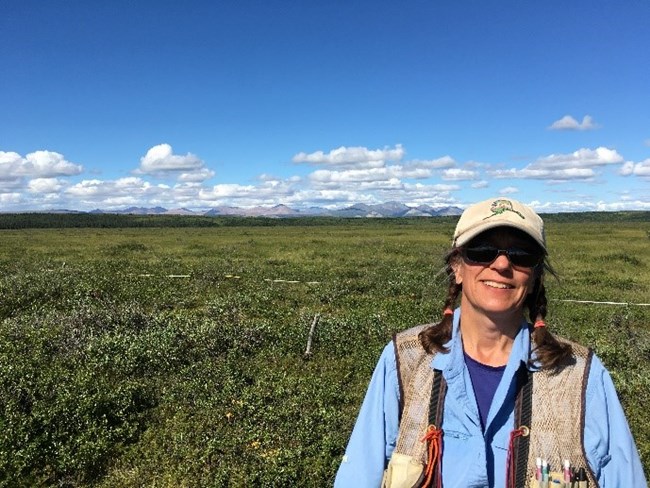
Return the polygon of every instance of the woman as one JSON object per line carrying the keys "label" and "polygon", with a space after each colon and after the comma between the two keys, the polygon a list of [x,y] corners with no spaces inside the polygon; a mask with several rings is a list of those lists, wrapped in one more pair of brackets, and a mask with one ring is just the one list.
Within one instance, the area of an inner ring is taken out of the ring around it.
{"label": "woman", "polygon": [[530,208],[510,199],[490,199],[467,208],[458,221],[451,250],[446,258],[449,286],[441,323],[416,327],[396,335],[383,352],[374,373],[335,481],[335,487],[411,487],[415,486],[474,487],[647,487],[639,456],[609,374],[591,351],[577,344],[555,338],[546,327],[545,271],[550,272],[542,219]]}

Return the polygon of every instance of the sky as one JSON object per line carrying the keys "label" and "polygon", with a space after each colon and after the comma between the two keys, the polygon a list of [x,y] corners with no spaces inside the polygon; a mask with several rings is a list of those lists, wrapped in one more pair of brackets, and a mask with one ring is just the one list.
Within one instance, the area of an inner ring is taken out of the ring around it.
{"label": "sky", "polygon": [[0,4],[0,211],[118,210],[134,206],[202,211],[219,206],[271,206],[343,208],[356,203],[376,204],[397,201],[410,206],[464,206],[490,197],[505,196],[527,203],[540,212],[650,210],[650,3],[646,0],[500,1],[436,0],[247,0],[195,1],[3,0]]}

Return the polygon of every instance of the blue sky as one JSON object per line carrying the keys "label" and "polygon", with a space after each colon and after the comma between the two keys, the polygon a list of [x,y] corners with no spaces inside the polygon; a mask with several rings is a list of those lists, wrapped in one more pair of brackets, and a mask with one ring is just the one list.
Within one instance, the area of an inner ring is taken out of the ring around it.
{"label": "blue sky", "polygon": [[200,1],[61,1],[5,0],[0,7],[0,211],[121,209],[131,206],[202,209],[225,205],[245,207],[284,204],[298,209],[313,206],[340,208],[351,204],[399,201],[408,205],[461,206],[492,196],[508,195],[545,212],[595,210],[650,209],[650,5],[645,1],[511,1],[373,0],[283,1],[274,0]]}

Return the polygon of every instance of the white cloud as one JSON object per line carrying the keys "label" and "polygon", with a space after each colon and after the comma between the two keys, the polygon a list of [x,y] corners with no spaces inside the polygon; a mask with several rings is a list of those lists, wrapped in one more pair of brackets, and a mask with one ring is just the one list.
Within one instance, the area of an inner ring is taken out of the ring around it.
{"label": "white cloud", "polygon": [[122,205],[159,205],[163,203],[174,203],[174,194],[168,185],[154,185],[138,177],[128,177],[119,179],[106,181],[95,179],[82,181],[66,189],[65,194],[77,199],[85,205],[100,205],[110,207],[116,207]]}
{"label": "white cloud", "polygon": [[17,178],[16,174],[16,170],[22,163],[23,159],[18,153],[12,152],[8,152],[0,151],[0,180],[13,180]]}
{"label": "white cloud", "polygon": [[394,165],[389,167],[358,169],[352,169],[341,171],[323,170],[317,170],[309,175],[309,179],[314,183],[318,184],[341,183],[350,183],[373,182],[386,181],[403,178],[422,179],[427,178],[431,176],[431,170],[408,166]]}
{"label": "white cloud", "polygon": [[614,150],[603,147],[599,147],[594,150],[582,148],[569,154],[555,154],[539,159],[531,165],[531,167],[543,169],[565,168],[572,167],[591,167],[622,163],[624,158]]}
{"label": "white cloud", "polygon": [[22,189],[25,187],[25,183],[24,178],[0,178],[0,192],[9,192]]}
{"label": "white cloud", "polygon": [[200,192],[200,198],[207,201],[218,200],[228,198],[239,198],[248,197],[256,193],[257,187],[253,185],[227,184],[219,184],[212,187],[212,189],[202,189]]}
{"label": "white cloud", "polygon": [[444,193],[448,193],[453,191],[457,191],[461,189],[461,187],[457,185],[443,184],[430,184],[428,185],[420,183],[415,183],[417,184],[405,185],[405,188],[409,191],[426,192],[432,194]]}
{"label": "white cloud", "polygon": [[65,160],[64,156],[56,152],[48,151],[36,151],[28,154],[24,157],[14,152],[6,152],[0,151],[0,180],[8,180],[26,177],[31,178],[49,178],[61,176],[71,176],[80,174],[83,170],[83,167]]}
{"label": "white cloud", "polygon": [[638,163],[634,163],[629,161],[623,164],[620,171],[620,175],[627,176],[632,175],[644,177],[650,177],[650,158]]}
{"label": "white cloud", "polygon": [[426,204],[435,207],[439,207],[455,205],[457,202],[452,198],[451,193],[461,189],[460,185],[440,184],[430,184],[417,183],[413,184],[405,184],[403,190],[396,194],[390,195],[389,200],[395,200],[407,202],[416,205]]}
{"label": "white cloud", "polygon": [[310,202],[311,205],[317,204],[329,208],[334,208],[353,203],[365,203],[370,204],[383,203],[391,201],[399,201],[412,206],[423,204],[440,207],[456,204],[450,193],[461,189],[459,185],[440,184],[405,183],[396,180],[383,182],[370,182],[352,187],[323,188],[318,190],[310,189],[296,193],[295,198],[299,203]]}
{"label": "white cloud", "polygon": [[8,204],[16,204],[20,203],[22,199],[22,195],[20,193],[14,192],[10,192],[8,193],[0,193],[0,203],[7,205]]}
{"label": "white cloud", "polygon": [[404,184],[397,178],[391,178],[386,180],[367,182],[362,182],[356,189],[361,192],[365,192],[383,190],[400,190],[404,188]]}
{"label": "white cloud", "polygon": [[510,187],[505,187],[500,190],[499,189],[499,194],[503,195],[507,195],[514,194],[519,192],[519,189],[515,187],[509,186]]}
{"label": "white cloud", "polygon": [[49,151],[37,151],[26,155],[23,170],[25,176],[36,176],[46,178],[60,176],[71,176],[80,174],[83,170],[82,166],[66,161],[62,155],[58,153]]}
{"label": "white cloud", "polygon": [[587,180],[594,178],[597,174],[593,169],[604,166],[623,163],[624,159],[618,152],[601,146],[594,150],[582,148],[569,154],[553,154],[539,159],[522,169],[493,170],[489,173],[495,178],[541,179],[552,181]]}
{"label": "white cloud", "polygon": [[455,159],[447,155],[440,158],[435,159],[431,160],[413,160],[408,162],[409,166],[421,168],[436,169],[450,168],[456,165]]}
{"label": "white cloud", "polygon": [[64,182],[57,178],[39,178],[33,179],[28,183],[28,190],[33,193],[39,193],[43,194],[56,193],[60,192],[65,186]]}
{"label": "white cloud", "polygon": [[[442,170],[450,170],[457,163],[449,156],[427,160],[414,160],[399,164],[387,164],[387,162],[401,159],[404,154],[403,147],[399,145],[392,149],[388,149],[371,151],[361,147],[348,148],[342,147],[332,151],[328,154],[320,152],[310,154],[300,153],[294,157],[294,162],[307,162],[311,164],[326,166],[309,174],[305,183],[309,189],[293,194],[305,198],[309,194],[312,201],[319,201],[326,197],[330,201],[334,195],[343,195],[342,203],[356,202],[377,203],[393,200],[414,200],[413,192],[417,193],[417,197],[431,199],[433,195],[458,189],[455,185],[414,185],[408,181],[429,179]],[[420,195],[425,191],[429,191],[428,195]]]}
{"label": "white cloud", "polygon": [[635,165],[633,162],[629,161],[624,163],[621,167],[619,171],[619,174],[626,176],[632,175],[634,173],[634,169]]}
{"label": "white cloud", "polygon": [[541,205],[538,201],[531,205],[537,212],[571,212],[594,211],[614,211],[637,210],[650,210],[650,201],[636,200],[626,200],[610,202],[583,200],[574,200],[570,201],[548,202]]}
{"label": "white cloud", "polygon": [[476,171],[464,169],[456,168],[451,168],[443,171],[442,173],[442,177],[444,180],[457,181],[472,180],[478,178],[479,173]]}
{"label": "white cloud", "polygon": [[211,178],[215,175],[215,172],[209,169],[204,167],[196,170],[197,171],[186,173],[181,173],[178,177],[178,181],[185,182],[202,182],[207,180]]}
{"label": "white cloud", "polygon": [[596,173],[591,168],[575,168],[550,170],[542,169],[535,169],[529,167],[521,169],[498,170],[491,173],[493,177],[499,179],[511,178],[516,179],[539,179],[555,181],[582,180],[590,179],[594,177]]}
{"label": "white cloud", "polygon": [[472,183],[471,188],[478,189],[486,188],[489,186],[489,182],[485,180],[482,180],[478,182]]}
{"label": "white cloud", "polygon": [[334,208],[342,202],[353,203],[373,203],[372,198],[368,195],[362,195],[359,201],[360,195],[356,192],[352,191],[321,189],[323,190],[311,191],[311,190],[300,192],[296,194],[297,201],[302,202],[308,201],[317,204],[325,204],[327,208]]}
{"label": "white cloud", "polygon": [[385,147],[384,149],[370,150],[364,147],[348,147],[342,146],[327,153],[320,151],[309,153],[301,152],[295,155],[291,160],[295,163],[305,163],[313,165],[317,165],[347,167],[372,168],[381,167],[385,165],[386,161],[400,161],[404,156],[405,152],[402,146],[399,144],[392,148]]}
{"label": "white cloud", "polygon": [[585,115],[581,123],[574,118],[570,115],[566,115],[558,120],[552,123],[549,127],[550,130],[560,130],[558,131],[568,130],[583,131],[596,129],[600,127],[598,124],[595,124],[592,117],[588,115]]}
{"label": "white cloud", "polygon": [[173,154],[173,148],[168,144],[164,143],[152,147],[147,152],[140,160],[140,167],[133,173],[141,175],[149,175],[158,177],[175,176],[181,181],[191,182],[204,181],[214,176],[214,172],[205,167],[204,162],[194,154],[188,153],[183,156]]}
{"label": "white cloud", "polygon": [[282,203],[293,195],[296,190],[292,181],[276,179],[264,179],[257,185],[223,184],[214,185],[212,188],[200,188],[198,195],[199,199],[209,206],[214,205],[221,205],[228,204],[228,200],[236,200],[238,204],[243,206],[264,205]]}

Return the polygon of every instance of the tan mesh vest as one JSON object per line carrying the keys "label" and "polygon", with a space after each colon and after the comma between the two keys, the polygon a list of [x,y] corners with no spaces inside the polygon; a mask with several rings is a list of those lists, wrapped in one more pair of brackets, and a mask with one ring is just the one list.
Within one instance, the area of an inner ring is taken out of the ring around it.
{"label": "tan mesh vest", "polygon": [[[532,410],[526,479],[534,478],[537,456],[545,457],[551,466],[560,468],[563,459],[570,459],[574,465],[587,467],[590,488],[599,487],[587,461],[583,444],[584,420],[584,397],[592,352],[587,348],[569,341],[572,346],[575,362],[555,374],[540,371],[533,374]],[[424,324],[399,333],[394,338],[402,412],[397,442],[394,452],[413,457],[426,466],[426,444],[420,441],[425,434],[427,428],[430,398],[434,372],[430,365],[434,355],[425,352],[418,339],[418,333],[432,324]]]}

